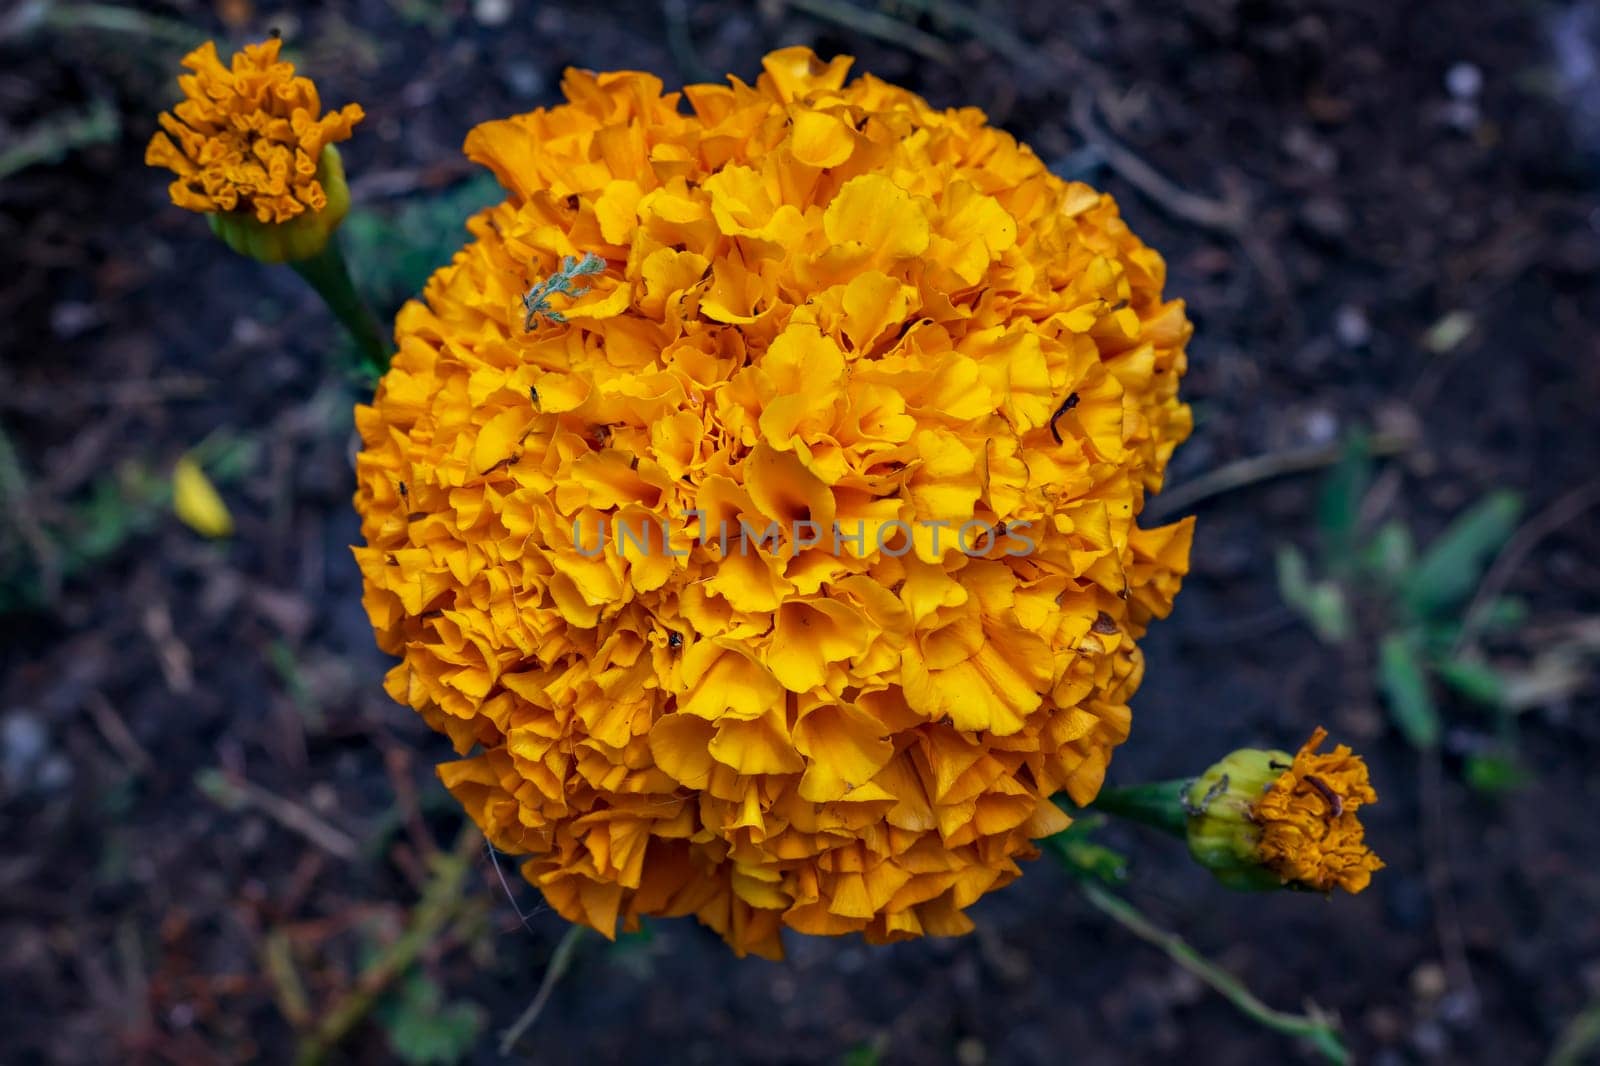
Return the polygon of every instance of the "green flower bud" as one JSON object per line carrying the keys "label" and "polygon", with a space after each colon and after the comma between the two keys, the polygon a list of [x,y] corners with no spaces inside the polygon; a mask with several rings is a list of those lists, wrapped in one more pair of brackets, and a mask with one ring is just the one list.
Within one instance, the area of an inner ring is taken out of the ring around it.
{"label": "green flower bud", "polygon": [[296,262],[312,259],[322,253],[333,233],[348,213],[350,197],[341,158],[337,148],[331,144],[323,147],[316,175],[327,199],[321,210],[307,211],[282,222],[261,222],[252,209],[207,214],[212,229],[233,251],[264,263]]}
{"label": "green flower bud", "polygon": [[1261,831],[1252,814],[1264,794],[1292,763],[1292,756],[1280,750],[1239,749],[1212,766],[1189,786],[1183,798],[1187,816],[1186,838],[1191,855],[1225,885],[1238,890],[1265,890],[1283,887],[1281,876],[1262,865],[1260,853]]}

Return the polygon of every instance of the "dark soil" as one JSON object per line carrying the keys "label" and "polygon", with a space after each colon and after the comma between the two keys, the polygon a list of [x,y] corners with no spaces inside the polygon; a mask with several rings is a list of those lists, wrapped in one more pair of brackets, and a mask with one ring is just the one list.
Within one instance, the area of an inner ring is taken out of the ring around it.
{"label": "dark soil", "polygon": [[[105,100],[122,121],[120,135],[8,176],[0,186],[0,418],[28,482],[0,486],[8,605],[0,620],[0,1062],[288,1062],[296,1039],[262,959],[285,940],[319,1013],[409,916],[426,876],[423,852],[449,847],[461,819],[430,774],[448,746],[385,696],[352,558],[351,383],[336,374],[337,327],[295,276],[232,257],[197,218],[172,208],[141,154],[183,50],[157,26],[34,25],[39,4],[0,14],[0,147]],[[465,177],[458,145],[474,123],[553,102],[563,66],[649,68],[671,83],[727,71],[752,79],[767,49],[805,42],[947,105],[979,104],[1060,170],[1112,189],[1137,232],[1164,253],[1197,326],[1185,389],[1199,417],[1169,479],[1178,487],[1232,460],[1334,441],[1360,428],[1418,433],[1416,446],[1384,464],[1368,517],[1403,519],[1423,542],[1491,488],[1517,489],[1532,515],[1595,478],[1600,462],[1600,9],[1592,0],[1259,2],[982,4],[981,39],[907,1],[872,7],[946,43],[943,61],[917,54],[909,33],[883,41],[781,2],[263,4],[166,4],[159,14],[237,44],[279,26],[331,104],[358,99],[371,115],[344,154],[360,205],[375,225]],[[1280,601],[1273,560],[1281,544],[1315,545],[1315,474],[1268,481],[1201,501],[1193,571],[1175,614],[1149,638],[1149,671],[1114,781],[1185,776],[1242,743],[1293,747],[1320,722],[1367,754],[1381,797],[1368,831],[1389,866],[1359,898],[1230,895],[1156,835],[1115,827],[1107,838],[1132,856],[1131,899],[1287,1010],[1314,1003],[1339,1015],[1360,1062],[1535,1062],[1600,986],[1600,726],[1593,675],[1544,699],[1516,722],[1526,784],[1499,796],[1467,787],[1462,760],[1496,735],[1487,715],[1448,698],[1439,822],[1424,832],[1422,763],[1389,724],[1374,686],[1370,640],[1326,647]],[[788,963],[740,962],[691,921],[656,922],[649,938],[583,948],[527,1043],[540,1062],[819,1062],[871,1047],[883,1063],[1048,1063],[1312,1061],[1087,906],[1062,871],[1042,859],[1013,887],[980,903],[974,936],[871,949],[854,940],[793,939]],[[564,925],[528,888],[506,890],[478,851],[466,919],[424,955],[421,971],[482,1027],[471,1061],[496,1062],[496,1035],[532,998]],[[1591,509],[1550,531],[1508,578],[1528,617],[1491,647],[1512,667],[1594,625],[1600,597],[1600,525]],[[239,442],[225,491],[240,528],[230,541],[203,543],[138,482],[219,431]],[[1190,195],[1249,205],[1233,224],[1140,190],[1085,143],[1071,103],[1092,93],[1095,125]],[[228,805],[244,782],[291,802],[337,831],[316,844],[257,805]],[[380,1010],[342,1045],[351,1062],[395,1062]],[[81,561],[52,547],[60,529],[104,540]],[[1451,962],[1460,941],[1472,989]]]}

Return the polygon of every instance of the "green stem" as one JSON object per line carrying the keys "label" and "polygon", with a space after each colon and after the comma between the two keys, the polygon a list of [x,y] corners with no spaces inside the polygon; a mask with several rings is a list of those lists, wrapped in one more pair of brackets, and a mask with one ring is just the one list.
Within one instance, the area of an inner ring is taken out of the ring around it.
{"label": "green stem", "polygon": [[1600,998],[1592,1002],[1564,1028],[1555,1046],[1546,1062],[1546,1066],[1578,1066],[1585,1061],[1587,1053],[1600,1046]]}
{"label": "green stem", "polygon": [[502,1034],[499,1048],[500,1054],[504,1057],[510,1056],[518,1041],[537,1020],[545,1007],[557,983],[570,967],[576,956],[576,951],[586,932],[586,927],[574,924],[568,928],[554,950],[543,978],[534,999],[519,1017]]}
{"label": "green stem", "polygon": [[470,823],[463,827],[451,852],[436,858],[433,874],[403,933],[361,972],[354,985],[302,1039],[295,1060],[297,1066],[318,1066],[370,1013],[387,990],[410,969],[412,965],[443,936],[460,915],[468,899],[463,890],[473,866],[472,859],[484,839]]}
{"label": "green stem", "polygon": [[292,261],[290,265],[309,283],[344,327],[356,344],[361,356],[361,369],[375,380],[388,368],[390,349],[374,316],[355,288],[335,237],[330,236],[322,252],[308,259]]}
{"label": "green stem", "polygon": [[1131,904],[1092,881],[1079,880],[1079,886],[1090,903],[1134,935],[1164,951],[1173,961],[1225,997],[1244,1014],[1265,1027],[1284,1034],[1307,1039],[1329,1062],[1343,1065],[1351,1061],[1334,1022],[1316,1011],[1303,1015],[1274,1010],[1261,1001],[1235,976],[1199,954],[1179,936],[1157,927]]}
{"label": "green stem", "polygon": [[1183,798],[1190,785],[1189,781],[1168,781],[1118,788],[1104,788],[1090,805],[1090,809],[1135,821],[1168,833],[1179,838],[1185,837],[1187,832],[1187,818]]}
{"label": "green stem", "polygon": [[37,11],[22,13],[21,29],[27,30],[41,24],[55,30],[71,33],[93,30],[147,37],[187,49],[193,48],[206,38],[204,34],[182,21],[126,9],[116,4],[89,3],[63,4],[46,3],[36,5]]}

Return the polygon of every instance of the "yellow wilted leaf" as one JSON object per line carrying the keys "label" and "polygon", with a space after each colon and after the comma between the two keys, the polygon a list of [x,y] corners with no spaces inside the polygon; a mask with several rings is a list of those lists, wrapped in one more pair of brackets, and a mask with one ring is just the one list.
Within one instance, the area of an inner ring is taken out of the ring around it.
{"label": "yellow wilted leaf", "polygon": [[176,464],[173,475],[173,504],[178,518],[191,528],[204,536],[218,538],[230,536],[234,529],[232,517],[225,503],[198,463],[188,456],[184,456]]}

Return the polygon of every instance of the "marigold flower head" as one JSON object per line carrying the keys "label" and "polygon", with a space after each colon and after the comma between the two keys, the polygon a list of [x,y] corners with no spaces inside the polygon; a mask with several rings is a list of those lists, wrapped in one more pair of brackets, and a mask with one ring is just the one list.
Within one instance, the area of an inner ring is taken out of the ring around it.
{"label": "marigold flower head", "polygon": [[[175,206],[212,215],[213,226],[237,251],[271,259],[274,249],[246,246],[251,239],[262,246],[264,227],[292,227],[287,233],[301,236],[295,246],[276,258],[304,258],[318,250],[348,209],[348,194],[335,143],[348,139],[365,112],[355,103],[324,114],[317,88],[309,78],[295,76],[293,65],[278,58],[282,41],[275,38],[244,47],[225,67],[213,42],[206,42],[181,61],[192,73],[177,78],[186,98],[159,118],[163,131],[154,134],[146,150],[146,164],[168,168],[177,175],[168,190]],[[287,234],[275,231],[271,239],[283,242]]]}
{"label": "marigold flower head", "polygon": [[1135,521],[1191,420],[1176,396],[1190,330],[1181,302],[1163,298],[1164,261],[1129,232],[1110,197],[1053,176],[1033,153],[971,109],[943,111],[868,75],[847,84],[849,62],[791,48],[768,56],[757,84],[697,85],[668,95],[650,74],[567,72],[564,105],[478,126],[465,149],[497,175],[509,195],[468,223],[474,237],[398,317],[398,351],[370,406],[357,409],[365,603],[382,647],[401,658],[386,687],[451,738],[464,759],[441,766],[441,777],[499,849],[528,856],[521,871],[563,916],[609,934],[645,915],[696,915],[743,954],[781,955],[781,928],[878,940],[966,932],[965,907],[1015,878],[1038,839],[1068,822],[1049,797],[1094,798],[1114,747],[1126,738],[1146,623],[1168,611],[1187,563],[1191,524],[1140,530]]}
{"label": "marigold flower head", "polygon": [[1328,734],[1321,726],[1292,758],[1285,752],[1241,748],[1208,770],[1188,789],[1188,838],[1191,852],[1223,882],[1237,888],[1274,888],[1287,886],[1327,893],[1338,887],[1354,894],[1363,890],[1383,864],[1366,845],[1357,810],[1378,800],[1363,760],[1343,744],[1330,753],[1317,753]]}

